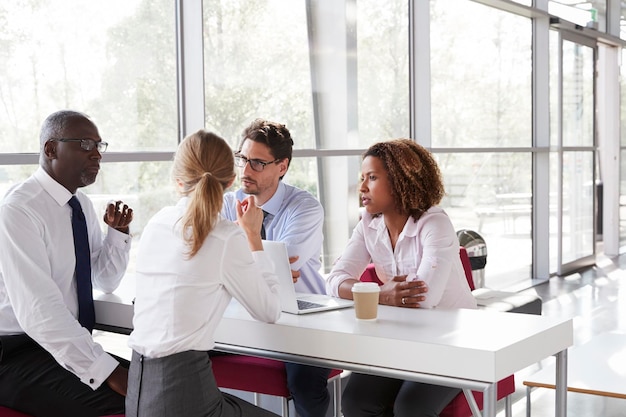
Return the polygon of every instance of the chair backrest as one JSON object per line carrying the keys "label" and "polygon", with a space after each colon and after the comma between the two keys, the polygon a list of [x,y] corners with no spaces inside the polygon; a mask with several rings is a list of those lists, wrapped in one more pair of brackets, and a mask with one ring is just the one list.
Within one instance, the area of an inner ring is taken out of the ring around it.
{"label": "chair backrest", "polygon": [[470,290],[475,290],[475,285],[473,279],[471,263],[465,247],[461,246],[459,251],[460,257],[468,284],[469,284]]}
{"label": "chair backrest", "polygon": [[[475,288],[473,280],[471,265],[469,257],[465,248],[461,246],[459,253],[467,281],[472,292]],[[382,283],[379,279],[376,273],[375,268],[373,263],[367,266],[365,270],[360,277],[360,281],[365,282],[375,282],[379,285],[382,285]]]}
{"label": "chair backrest", "polygon": [[362,282],[375,282],[379,285],[383,284],[379,279],[376,273],[374,264],[372,263],[367,266],[365,270],[362,274],[360,278],[361,283]]}

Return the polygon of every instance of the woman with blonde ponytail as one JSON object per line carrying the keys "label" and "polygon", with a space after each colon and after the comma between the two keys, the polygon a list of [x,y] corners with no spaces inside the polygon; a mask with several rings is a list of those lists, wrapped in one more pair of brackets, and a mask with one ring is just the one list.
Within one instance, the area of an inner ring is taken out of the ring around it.
{"label": "woman with blonde ponytail", "polygon": [[253,416],[267,417],[276,415],[217,389],[208,352],[214,347],[214,332],[231,298],[235,297],[257,321],[274,322],[280,316],[279,284],[271,262],[264,254],[260,235],[263,213],[250,197],[237,206],[237,225],[220,216],[224,191],[232,185],[235,177],[233,151],[223,139],[212,133],[201,130],[188,136],[180,143],[174,159],[172,175],[181,198],[175,206],[162,208],[148,223],[143,232],[136,263],[136,291],[134,329],[129,339],[129,346],[133,349],[126,402],[127,417],[208,416],[222,417]]}

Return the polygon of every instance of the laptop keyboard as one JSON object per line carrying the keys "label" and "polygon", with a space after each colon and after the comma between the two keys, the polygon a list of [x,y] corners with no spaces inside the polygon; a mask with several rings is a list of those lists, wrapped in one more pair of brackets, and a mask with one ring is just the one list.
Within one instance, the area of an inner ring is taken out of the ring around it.
{"label": "laptop keyboard", "polygon": [[312,302],[298,299],[297,301],[299,310],[305,310],[313,308],[324,307],[324,305],[317,303]]}

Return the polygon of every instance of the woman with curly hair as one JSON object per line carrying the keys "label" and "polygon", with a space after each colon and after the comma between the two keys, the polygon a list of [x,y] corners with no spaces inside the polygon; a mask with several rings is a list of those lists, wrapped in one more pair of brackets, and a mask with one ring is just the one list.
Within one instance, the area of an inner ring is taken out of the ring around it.
{"label": "woman with curly hair", "polygon": [[[344,298],[352,299],[351,290],[369,263],[374,263],[377,275],[381,282],[380,304],[413,308],[476,308],[476,302],[470,291],[459,256],[459,243],[453,225],[444,210],[437,206],[445,194],[441,173],[435,160],[428,150],[409,139],[397,139],[374,144],[363,154],[360,189],[361,201],[365,210],[350,239],[344,252],[334,266],[327,280],[327,293]],[[352,373],[342,398],[343,415],[350,417],[393,415],[397,417],[412,416],[436,416],[459,393],[460,389],[370,375]]]}

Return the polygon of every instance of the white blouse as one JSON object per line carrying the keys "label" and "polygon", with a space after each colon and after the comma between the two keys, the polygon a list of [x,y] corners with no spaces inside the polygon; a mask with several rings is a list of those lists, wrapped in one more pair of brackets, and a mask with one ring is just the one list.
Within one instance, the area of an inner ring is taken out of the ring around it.
{"label": "white blouse", "polygon": [[164,208],[151,219],[144,230],[138,253],[136,267],[136,296],[133,323],[134,329],[129,338],[129,346],[137,352],[152,359],[190,350],[208,351],[214,347],[214,333],[232,297],[238,300],[255,319],[267,322],[275,322],[280,316],[279,284],[272,262],[263,251],[251,252],[244,231],[231,221],[220,218],[196,255],[190,260],[187,255],[188,249],[182,238],[180,221],[186,209],[187,198],[182,198],[177,206]]}
{"label": "white blouse", "polygon": [[420,306],[427,308],[477,308],[476,302],[471,292],[460,260],[458,239],[451,222],[444,210],[438,207],[432,207],[416,221],[410,216],[398,239],[394,250],[391,246],[391,241],[382,215],[377,217],[365,212],[356,227],[341,257],[337,260],[328,277],[327,292],[337,297],[340,284],[347,279],[358,279],[369,263],[374,263],[378,278],[384,283],[399,275],[408,275],[407,279],[421,279],[429,285],[425,300]]}

